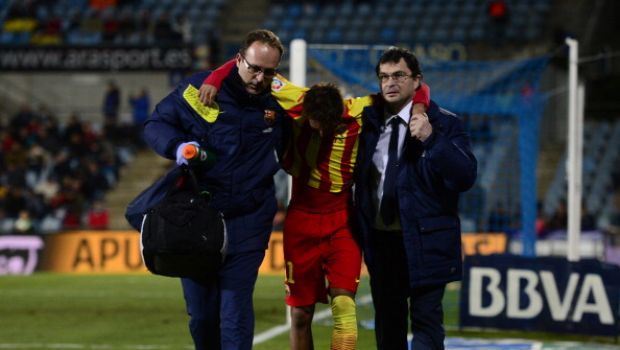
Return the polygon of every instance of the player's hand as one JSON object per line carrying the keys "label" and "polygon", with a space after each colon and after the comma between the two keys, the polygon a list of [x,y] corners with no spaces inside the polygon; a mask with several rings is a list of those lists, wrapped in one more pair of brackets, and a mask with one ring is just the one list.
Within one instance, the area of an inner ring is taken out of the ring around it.
{"label": "player's hand", "polygon": [[177,147],[176,154],[176,164],[179,165],[184,165],[182,164],[188,165],[188,160],[184,157],[183,152],[184,148],[188,145],[193,145],[198,147],[199,145],[197,142],[193,141],[190,142],[182,143]]}
{"label": "player's hand", "polygon": [[426,112],[422,114],[416,114],[412,115],[409,124],[409,128],[411,136],[423,142],[431,135],[433,130],[427,115]]}
{"label": "player's hand", "polygon": [[217,94],[217,89],[214,85],[204,84],[200,87],[199,92],[199,96],[200,100],[203,104],[208,106],[212,105],[214,101]]}

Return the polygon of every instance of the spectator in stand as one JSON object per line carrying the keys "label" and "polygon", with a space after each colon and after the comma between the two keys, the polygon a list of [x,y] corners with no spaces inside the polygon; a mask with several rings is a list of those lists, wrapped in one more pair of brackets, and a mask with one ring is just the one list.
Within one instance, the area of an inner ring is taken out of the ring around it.
{"label": "spectator in stand", "polygon": [[82,193],[86,199],[86,200],[90,202],[99,200],[103,198],[105,193],[110,187],[106,178],[97,162],[89,158],[82,166],[84,168],[81,170],[80,179],[82,182]]}
{"label": "spectator in stand", "polygon": [[610,235],[612,243],[618,244],[618,240],[620,239],[620,191],[617,190],[614,195],[613,202],[613,210],[604,217],[603,216],[602,225],[603,231],[609,235]]}
{"label": "spectator in stand", "polygon": [[30,214],[27,210],[21,210],[14,224],[14,230],[21,234],[28,234],[33,233],[34,229],[32,220]]}
{"label": "spectator in stand", "polygon": [[103,201],[94,201],[91,208],[88,214],[88,228],[95,230],[106,230],[109,226],[109,214],[108,210],[104,206]]}
{"label": "spectator in stand", "polygon": [[[94,131],[89,123],[82,123],[77,115],[72,115],[64,128],[59,127],[58,122],[52,113],[44,106],[35,112],[25,104],[16,115],[9,121],[7,127],[0,123],[0,210],[2,214],[0,221],[0,231],[10,233],[16,230],[15,221],[21,218],[20,224],[22,228],[28,226],[26,231],[39,232],[54,232],[61,228],[60,224],[64,221],[65,227],[77,228],[87,224],[82,222],[82,212],[89,207],[92,201],[103,197],[103,192],[115,184],[118,177],[118,150]],[[64,179],[62,189],[57,179]],[[25,225],[29,220],[32,226]]]}
{"label": "spectator in stand", "polygon": [[509,20],[509,11],[508,6],[504,0],[492,0],[488,3],[487,10],[487,14],[493,30],[490,31],[491,37],[491,43],[496,46],[500,46],[505,38],[505,34]]}
{"label": "spectator in stand", "polygon": [[113,126],[117,125],[120,106],[121,99],[121,95],[120,90],[118,86],[115,81],[111,80],[108,85],[108,88],[105,94],[103,104],[103,114],[105,119],[105,123]]}
{"label": "spectator in stand", "polygon": [[561,199],[557,206],[556,210],[549,220],[545,226],[547,232],[558,230],[566,230],[567,228],[568,217],[567,210],[567,204],[565,199]]}
{"label": "spectator in stand", "polygon": [[179,34],[181,39],[182,39],[182,43],[186,44],[190,44],[192,40],[192,24],[186,15],[178,15],[175,19],[173,26],[175,32]]}
{"label": "spectator in stand", "polygon": [[103,19],[102,34],[102,38],[104,43],[109,44],[114,43],[119,33],[120,25],[119,20],[116,13],[112,12],[106,12]]}
{"label": "spectator in stand", "polygon": [[581,230],[584,231],[592,231],[597,229],[596,220],[594,216],[590,213],[585,202],[586,201],[582,201],[581,210],[581,218],[580,222]]}
{"label": "spectator in stand", "polygon": [[97,10],[104,10],[110,7],[116,6],[117,2],[117,0],[90,0],[89,2],[90,8]]}
{"label": "spectator in stand", "polygon": [[25,192],[24,188],[16,187],[8,187],[8,190],[4,200],[4,209],[5,213],[8,218],[17,219],[19,215],[19,213],[27,209],[27,204]]}
{"label": "spectator in stand", "polygon": [[215,67],[219,64],[221,52],[221,39],[220,34],[218,30],[214,28],[209,31],[207,36],[208,38],[209,55],[208,58],[210,67]]}
{"label": "spectator in stand", "polygon": [[180,35],[174,31],[170,18],[167,13],[161,13],[155,21],[154,25],[153,34],[155,39],[158,44],[162,44],[167,45],[177,43]]}
{"label": "spectator in stand", "polygon": [[140,94],[130,96],[129,101],[132,111],[134,133],[135,137],[134,138],[135,142],[138,147],[144,147],[143,134],[143,125],[146,120],[150,114],[150,99],[148,91],[145,87],[141,89]]}
{"label": "spectator in stand", "polygon": [[136,32],[132,36],[130,40],[133,44],[138,42],[143,43],[152,43],[154,39],[153,36],[153,24],[151,20],[151,12],[147,9],[142,9],[138,14],[135,21],[136,27]]}
{"label": "spectator in stand", "polygon": [[128,7],[122,11],[120,15],[119,22],[118,33],[116,41],[118,43],[124,44],[131,43],[132,36],[136,33],[137,28],[134,20],[132,11]]}

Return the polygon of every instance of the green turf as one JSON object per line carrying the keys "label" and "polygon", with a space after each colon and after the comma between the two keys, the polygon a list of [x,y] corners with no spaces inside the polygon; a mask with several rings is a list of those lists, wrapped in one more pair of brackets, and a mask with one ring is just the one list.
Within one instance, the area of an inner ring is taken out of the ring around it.
{"label": "green turf", "polygon": [[[70,275],[39,273],[30,276],[0,276],[0,349],[140,349],[191,349],[191,339],[187,330],[187,320],[180,284],[177,279],[147,275]],[[256,334],[285,323],[285,316],[283,278],[279,276],[260,276],[255,293]],[[490,338],[512,338],[565,341],[594,341],[608,344],[614,342],[612,338],[593,338],[573,335],[515,332],[459,332],[457,328],[458,316],[458,284],[452,284],[447,292],[445,302],[446,325],[450,336]],[[328,349],[331,329],[330,317],[313,325],[315,349]],[[287,332],[254,347],[259,350],[289,349]],[[358,350],[375,349],[373,331],[360,326],[359,333]],[[362,321],[372,319],[372,305],[359,305],[358,319]],[[359,296],[368,294],[367,280],[363,280],[360,286]],[[317,307],[317,313],[325,307]]]}

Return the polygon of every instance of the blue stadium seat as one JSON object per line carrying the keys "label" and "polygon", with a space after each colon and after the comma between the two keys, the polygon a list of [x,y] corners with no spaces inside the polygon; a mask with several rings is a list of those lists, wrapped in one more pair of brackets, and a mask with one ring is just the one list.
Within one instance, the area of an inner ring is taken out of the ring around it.
{"label": "blue stadium seat", "polygon": [[420,43],[425,44],[430,42],[431,38],[431,30],[427,27],[418,27],[420,28],[416,28],[413,32],[413,40],[417,43],[415,44]]}
{"label": "blue stadium seat", "polygon": [[291,39],[291,40],[296,39],[306,39],[307,35],[307,33],[305,29],[303,28],[297,28],[297,30],[296,28],[292,34]]}
{"label": "blue stadium seat", "polygon": [[361,30],[349,28],[345,33],[343,37],[344,43],[347,44],[357,44],[361,42],[363,38],[361,37]]}
{"label": "blue stadium seat", "polygon": [[320,14],[320,15],[328,18],[337,17],[335,16],[339,15],[338,9],[336,7],[333,3],[331,3],[324,7],[323,8]]}
{"label": "blue stadium seat", "polygon": [[285,12],[284,6],[280,4],[275,4],[270,7],[268,17],[270,18],[277,19],[283,16]]}
{"label": "blue stadium seat", "polygon": [[365,27],[368,29],[372,29],[377,31],[381,30],[380,29],[383,25],[383,18],[382,18],[379,16],[371,16],[366,23]]}
{"label": "blue stadium seat", "polygon": [[374,16],[373,10],[370,3],[361,3],[357,8],[354,15],[362,17],[367,17]]}
{"label": "blue stadium seat", "polygon": [[288,17],[286,18],[285,18],[281,21],[280,26],[281,30],[283,30],[292,31],[296,26],[296,21],[294,18]]}
{"label": "blue stadium seat", "polygon": [[312,29],[308,38],[309,43],[320,43],[325,42],[325,37],[323,28],[319,28],[317,27],[313,29]]}
{"label": "blue stadium seat", "polygon": [[394,42],[396,38],[396,31],[392,28],[390,28],[386,27],[381,30],[380,34],[380,38],[381,42],[385,44],[389,44]]}
{"label": "blue stadium seat", "polygon": [[409,28],[403,28],[398,31],[397,36],[397,42],[402,43],[410,43],[413,41],[414,37],[413,30]]}
{"label": "blue stadium seat", "polygon": [[288,44],[292,38],[292,34],[291,31],[282,29],[278,31],[277,34],[280,39],[284,44]]}
{"label": "blue stadium seat", "polygon": [[319,12],[319,8],[318,4],[317,4],[309,2],[304,4],[303,9],[303,16],[306,17],[313,17],[317,16]]}
{"label": "blue stadium seat", "polygon": [[373,6],[371,13],[372,11],[373,17],[383,18],[382,17],[390,16],[391,12],[388,6],[385,2],[380,2],[377,4]]}
{"label": "blue stadium seat", "polygon": [[320,17],[316,18],[313,24],[313,27],[318,29],[322,31],[327,29],[330,25],[330,19],[322,16],[318,16]]}
{"label": "blue stadium seat", "polygon": [[264,22],[263,22],[262,26],[267,29],[277,32],[279,21],[269,17],[268,16]]}
{"label": "blue stadium seat", "polygon": [[343,35],[341,30],[337,28],[330,29],[327,33],[325,38],[327,43],[341,43]]}
{"label": "blue stadium seat", "polygon": [[447,42],[450,37],[450,33],[449,32],[446,28],[440,27],[432,31],[431,32],[431,40],[432,42],[443,43]]}
{"label": "blue stadium seat", "polygon": [[14,40],[13,32],[6,32],[4,31],[0,33],[0,43],[5,44],[13,44]]}
{"label": "blue stadium seat", "polygon": [[464,27],[458,26],[453,29],[451,36],[452,41],[464,43],[462,42],[466,42],[467,37],[466,34]]}
{"label": "blue stadium seat", "polygon": [[285,15],[290,18],[296,18],[301,16],[303,12],[303,8],[301,4],[297,3],[290,3],[286,9]]}
{"label": "blue stadium seat", "polygon": [[340,16],[349,17],[355,15],[357,15],[357,9],[355,8],[351,2],[343,2],[340,6],[338,12]]}

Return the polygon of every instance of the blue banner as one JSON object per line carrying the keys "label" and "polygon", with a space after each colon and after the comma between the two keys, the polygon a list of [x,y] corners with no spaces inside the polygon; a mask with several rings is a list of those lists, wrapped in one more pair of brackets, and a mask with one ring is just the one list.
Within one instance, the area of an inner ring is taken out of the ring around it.
{"label": "blue banner", "polygon": [[465,259],[465,268],[460,300],[460,319],[461,327],[471,327],[575,333],[594,335],[617,336],[619,332],[620,267],[595,260],[584,260],[572,263],[563,258],[547,257],[535,258],[501,255],[490,256],[470,256]]}

